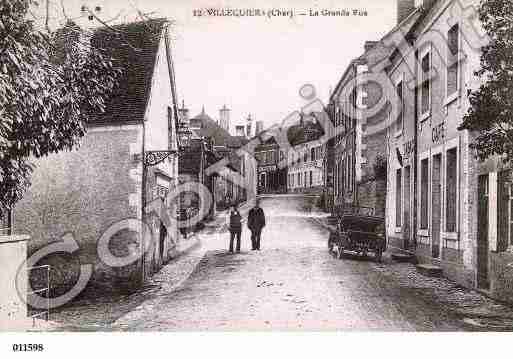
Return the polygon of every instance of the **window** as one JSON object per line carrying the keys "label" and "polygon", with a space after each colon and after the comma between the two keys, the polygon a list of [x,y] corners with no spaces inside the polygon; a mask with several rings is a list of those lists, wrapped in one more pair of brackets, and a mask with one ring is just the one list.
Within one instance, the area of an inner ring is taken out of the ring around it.
{"label": "window", "polygon": [[347,187],[350,192],[352,189],[352,174],[353,176],[352,169],[352,155],[349,151],[347,159],[347,180],[346,189]]}
{"label": "window", "polygon": [[307,187],[308,186],[307,173],[305,170],[304,175],[304,187]]}
{"label": "window", "polygon": [[396,172],[396,194],[395,192],[396,200],[396,209],[395,207],[396,215],[396,227],[401,227],[401,199],[402,179],[402,173],[400,168]]}
{"label": "window", "polygon": [[429,160],[424,158],[421,162],[421,165],[420,172],[421,170],[420,179],[421,182],[420,187],[421,194],[420,195],[420,229],[428,229],[428,204],[429,176],[428,178],[429,172]]}
{"label": "window", "polygon": [[337,196],[338,196],[338,162],[336,162],[334,168],[334,195]]}
{"label": "window", "polygon": [[453,148],[448,150],[446,154],[446,232],[456,232],[457,210],[457,148]]}
{"label": "window", "polygon": [[[496,248],[497,252],[502,252],[507,251],[510,246],[513,245],[513,191],[511,179],[512,172],[509,170],[497,172],[497,215],[498,219],[497,226],[497,246]],[[489,186],[484,186],[479,194],[480,199],[485,194],[481,192]],[[488,208],[484,208],[483,212],[488,213]]]}
{"label": "window", "polygon": [[345,170],[346,162],[345,157],[342,161],[341,165],[339,165],[339,175],[338,173],[339,179],[339,184],[338,182],[339,190],[339,194],[340,194],[344,193],[345,179]]}
{"label": "window", "polygon": [[305,148],[304,157],[304,162],[308,162],[308,152]]}
{"label": "window", "polygon": [[421,61],[421,67],[422,75],[421,73],[422,84],[420,93],[421,99],[421,114],[424,115],[429,114],[431,105],[430,100],[430,90],[431,83],[430,76],[431,62],[430,53],[425,54]]}
{"label": "window", "polygon": [[508,229],[508,241],[507,245],[513,245],[513,189],[511,184],[509,184],[508,187],[507,197],[507,201],[508,209],[507,207],[508,219],[507,227]]}
{"label": "window", "polygon": [[403,81],[401,80],[396,86],[396,90],[398,97],[399,105],[398,103],[398,108],[400,112],[396,123],[396,131],[398,132],[402,131],[403,127],[404,113],[405,106],[404,108],[404,96],[403,85]]}
{"label": "window", "polygon": [[313,185],[313,175],[312,171],[309,172],[310,182],[310,187],[314,186]]}
{"label": "window", "polygon": [[284,157],[284,153],[281,149],[279,152],[279,160],[280,162],[283,161]]}
{"label": "window", "polygon": [[301,186],[302,183],[301,178],[301,173],[298,173],[298,186]]}
{"label": "window", "polygon": [[312,149],[311,147],[310,154],[311,161],[315,161],[316,157],[315,152],[315,148],[313,147]]}
{"label": "window", "polygon": [[458,57],[459,49],[459,26],[460,25],[456,24],[449,30],[448,35],[448,41],[447,67],[447,97],[448,97],[456,93],[458,89],[459,65]]}

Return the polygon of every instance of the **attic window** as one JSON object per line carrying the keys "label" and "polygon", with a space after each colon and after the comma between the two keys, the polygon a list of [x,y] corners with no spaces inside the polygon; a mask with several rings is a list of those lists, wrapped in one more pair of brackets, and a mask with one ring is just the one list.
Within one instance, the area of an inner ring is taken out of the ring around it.
{"label": "attic window", "polygon": [[431,55],[429,51],[422,57],[421,64],[421,74],[422,84],[420,94],[421,97],[420,102],[421,108],[421,112],[423,119],[427,118],[429,116],[431,107],[431,78],[430,80],[431,72]]}

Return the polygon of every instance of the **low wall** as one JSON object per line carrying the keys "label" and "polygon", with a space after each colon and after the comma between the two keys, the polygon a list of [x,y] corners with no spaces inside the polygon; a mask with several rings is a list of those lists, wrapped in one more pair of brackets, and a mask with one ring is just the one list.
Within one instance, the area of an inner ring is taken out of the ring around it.
{"label": "low wall", "polygon": [[504,252],[496,253],[492,252],[490,255],[490,295],[494,298],[511,303],[513,303],[513,253],[509,252]]}
{"label": "low wall", "polygon": [[[27,242],[30,236],[0,236],[0,263],[2,264],[0,274],[0,331],[12,331],[26,329],[27,321],[27,316],[26,293],[27,275],[26,268],[22,266],[27,257]],[[19,270],[19,275],[18,282],[20,286],[18,289],[16,283],[16,278]]]}

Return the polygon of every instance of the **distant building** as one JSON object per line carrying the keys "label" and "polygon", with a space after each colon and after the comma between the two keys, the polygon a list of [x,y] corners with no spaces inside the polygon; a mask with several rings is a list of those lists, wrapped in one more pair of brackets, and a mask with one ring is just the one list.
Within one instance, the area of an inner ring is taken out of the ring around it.
{"label": "distant building", "polygon": [[284,152],[282,150],[281,151],[273,136],[271,138],[255,147],[254,152],[255,158],[257,162],[257,190],[259,194],[266,193],[285,193],[287,189],[287,168],[281,168],[278,166],[279,162],[284,160],[285,156]]}
{"label": "distant building", "polygon": [[[313,193],[318,194],[323,193],[324,185],[324,169],[323,165],[325,145],[320,141],[323,131],[313,116],[306,116],[302,115],[300,123],[289,128],[287,135],[292,146],[292,150],[287,153],[288,172],[287,173],[287,191],[295,193]],[[310,117],[310,120],[303,118]],[[316,114],[317,117],[322,114]]]}
{"label": "distant building", "polygon": [[[376,171],[380,164],[384,163],[386,154],[386,131],[371,133],[365,130],[376,123],[383,123],[387,121],[389,110],[385,107],[369,118],[365,118],[357,109],[366,107],[373,108],[381,98],[380,86],[376,83],[370,82],[359,84],[360,78],[376,64],[386,59],[391,51],[380,42],[372,41],[366,41],[363,47],[363,54],[351,62],[340,78],[334,91],[331,95],[328,107],[333,125],[338,129],[337,134],[330,143],[333,147],[333,153],[327,152],[334,158],[333,175],[333,214],[339,214],[357,207],[365,207],[372,208],[375,214],[381,216],[385,216],[386,184],[386,179]],[[341,98],[348,88],[354,88],[347,98]]]}
{"label": "distant building", "polygon": [[[233,171],[243,174],[248,166],[247,162],[249,158],[249,156],[235,152],[246,144],[247,140],[245,136],[231,136],[228,131],[223,128],[219,125],[207,114],[203,108],[201,113],[190,120],[190,127],[193,133],[197,143],[184,160],[180,162],[180,174],[181,182],[188,180],[198,181],[205,185],[212,195],[212,199],[215,204],[211,210],[211,215],[214,215],[217,209],[223,209],[228,205],[234,202],[242,202],[246,200],[247,196],[247,188],[244,186],[239,186],[235,184],[235,179],[217,172],[209,174],[207,169],[222,159],[229,159],[227,167]],[[197,205],[196,200],[192,205]]]}
{"label": "distant building", "polygon": [[187,127],[189,128],[190,127],[189,110],[189,109],[185,107],[185,104],[183,100],[182,101],[182,107],[178,109],[180,121]]}
{"label": "distant building", "polygon": [[245,126],[243,125],[239,125],[235,126],[235,135],[239,137],[243,137],[245,138],[247,137],[245,131]]}

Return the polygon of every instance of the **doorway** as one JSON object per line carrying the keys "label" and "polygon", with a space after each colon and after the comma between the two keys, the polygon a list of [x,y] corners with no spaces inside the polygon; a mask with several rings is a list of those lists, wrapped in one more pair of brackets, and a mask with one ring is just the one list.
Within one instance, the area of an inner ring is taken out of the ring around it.
{"label": "doorway", "polygon": [[488,240],[488,200],[489,194],[488,175],[479,175],[478,190],[478,227],[477,250],[477,284],[478,288],[488,290],[490,285],[489,283],[488,262],[489,243]]}
{"label": "doorway", "polygon": [[167,229],[165,225],[161,222],[160,224],[160,228],[159,235],[160,233],[159,243],[160,261],[163,262],[164,260],[164,254],[165,240],[167,236]]}
{"label": "doorway", "polygon": [[407,166],[404,170],[403,193],[403,244],[404,249],[407,250],[410,248],[411,226],[410,215],[411,211],[410,206],[410,185],[411,167]]}
{"label": "doorway", "polygon": [[264,172],[260,174],[259,182],[259,186],[263,189],[261,190],[265,190],[266,186],[266,173]]}
{"label": "doorway", "polygon": [[441,223],[441,158],[441,154],[433,155],[432,174],[432,220],[432,225],[431,238],[432,246],[431,250],[433,258],[440,258],[440,245]]}

